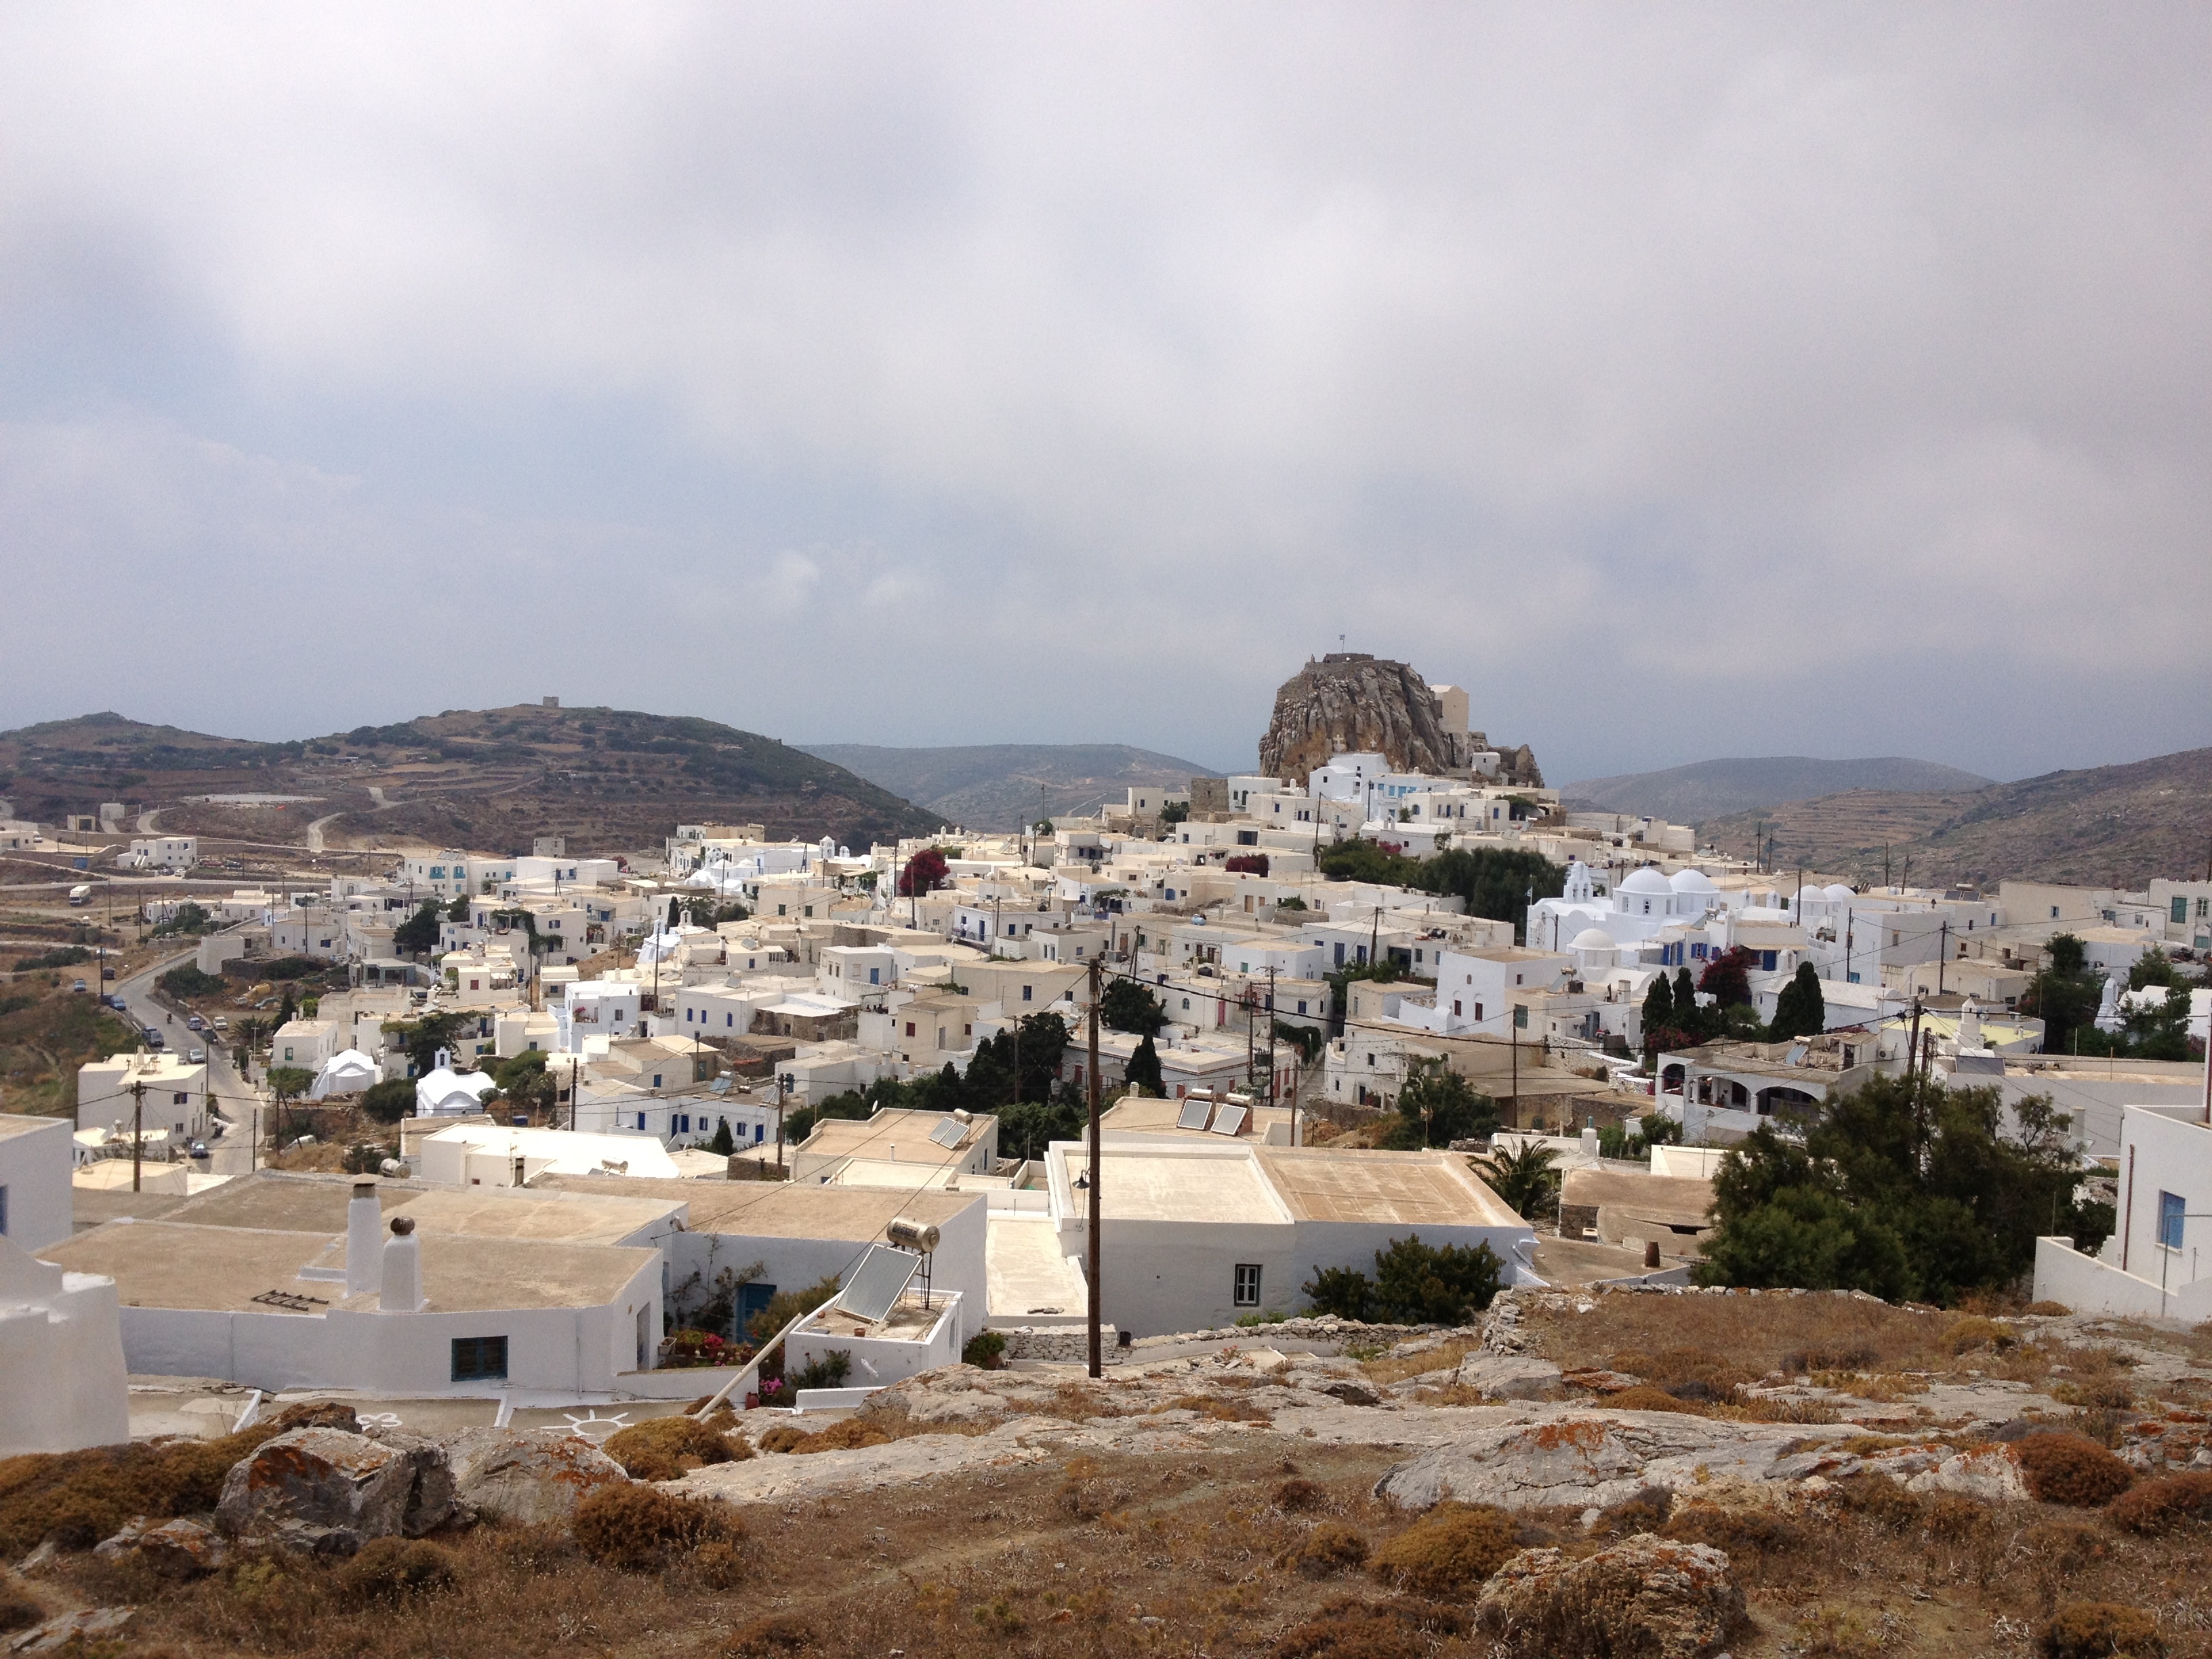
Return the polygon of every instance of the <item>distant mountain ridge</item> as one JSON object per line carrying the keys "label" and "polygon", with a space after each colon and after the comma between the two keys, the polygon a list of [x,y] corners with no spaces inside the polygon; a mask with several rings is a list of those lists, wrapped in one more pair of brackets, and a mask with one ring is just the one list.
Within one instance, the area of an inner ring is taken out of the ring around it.
{"label": "distant mountain ridge", "polygon": [[[457,710],[315,738],[270,744],[226,738],[137,722],[109,712],[0,732],[0,786],[20,814],[47,822],[91,812],[105,799],[160,812],[160,830],[282,847],[411,843],[526,851],[538,836],[562,836],[571,854],[626,853],[656,847],[678,822],[761,823],[771,836],[858,844],[935,833],[944,820],[849,771],[775,738],[704,719],[608,708],[526,705],[489,710]],[[294,798],[258,806],[204,798],[234,793]]]}
{"label": "distant mountain ridge", "polygon": [[1212,769],[1182,758],[1123,744],[1002,744],[908,748],[847,744],[798,744],[807,753],[838,765],[964,828],[1009,830],[1050,816],[1093,812],[1101,802],[1119,802],[1131,785],[1185,788],[1190,777],[1222,775]]}
{"label": "distant mountain ridge", "polygon": [[2118,765],[2058,772],[1972,791],[1934,793],[1857,790],[1706,820],[1702,833],[1723,851],[1747,856],[1761,830],[1771,840],[1773,864],[1877,882],[1885,873],[1915,884],[1993,884],[2008,878],[2138,888],[2156,876],[2192,879],[2208,870],[2207,822],[2212,822],[2212,748],[2201,748]]}
{"label": "distant mountain ridge", "polygon": [[1990,787],[1994,781],[1945,764],[1897,757],[1836,760],[1800,757],[1716,759],[1650,772],[1591,779],[1561,786],[1562,800],[1583,810],[1653,817],[1695,826],[1711,818],[1863,789],[1899,793],[1972,792]]}

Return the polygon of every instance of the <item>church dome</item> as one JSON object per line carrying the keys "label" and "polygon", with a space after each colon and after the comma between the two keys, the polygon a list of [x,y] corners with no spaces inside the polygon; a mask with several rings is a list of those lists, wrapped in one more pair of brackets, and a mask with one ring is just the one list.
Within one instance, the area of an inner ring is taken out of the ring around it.
{"label": "church dome", "polygon": [[1673,890],[1668,879],[1652,866],[1645,866],[1634,871],[1619,884],[1618,891],[1626,894],[1662,896],[1669,895]]}
{"label": "church dome", "polygon": [[1669,878],[1668,884],[1672,890],[1678,893],[1711,894],[1717,890],[1713,882],[1699,870],[1686,867]]}
{"label": "church dome", "polygon": [[1612,951],[1617,949],[1616,941],[1599,927],[1590,927],[1574,937],[1570,948],[1577,951]]}

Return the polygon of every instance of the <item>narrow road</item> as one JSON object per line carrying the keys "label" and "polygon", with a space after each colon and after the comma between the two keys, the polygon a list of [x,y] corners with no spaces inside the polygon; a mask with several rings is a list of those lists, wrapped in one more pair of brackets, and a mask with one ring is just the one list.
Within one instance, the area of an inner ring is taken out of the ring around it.
{"label": "narrow road", "polygon": [[137,820],[137,833],[141,836],[151,836],[156,834],[156,821],[162,809],[155,808],[142,812]]}
{"label": "narrow road", "polygon": [[198,1046],[207,1053],[209,1089],[216,1110],[234,1127],[210,1142],[210,1158],[197,1166],[208,1174],[241,1175],[254,1168],[262,1104],[258,1092],[239,1076],[216,1033],[193,1033],[153,995],[155,981],[161,973],[196,957],[198,947],[155,963],[129,979],[115,981],[114,991],[125,1002],[125,1015],[138,1027],[160,1030],[170,1051],[181,1054]]}
{"label": "narrow road", "polygon": [[342,811],[330,814],[312,822],[306,829],[306,848],[312,854],[321,854],[325,850],[323,828],[346,815]]}

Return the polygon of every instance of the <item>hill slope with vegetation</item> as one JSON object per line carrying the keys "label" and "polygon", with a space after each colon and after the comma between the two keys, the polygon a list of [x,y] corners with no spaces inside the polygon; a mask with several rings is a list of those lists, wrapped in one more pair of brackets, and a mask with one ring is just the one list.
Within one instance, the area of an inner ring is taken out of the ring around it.
{"label": "hill slope with vegetation", "polygon": [[1719,816],[1854,791],[1899,793],[1971,792],[1989,787],[1991,780],[1948,765],[1905,757],[1825,760],[1800,756],[1711,760],[1656,771],[1586,780],[1562,787],[1562,799],[1577,809],[1658,817],[1674,823],[1696,825]]}
{"label": "hill slope with vegetation", "polygon": [[2187,877],[2204,872],[2208,858],[2206,823],[2212,816],[2212,747],[2118,765],[2060,772],[1966,792],[1899,793],[1858,790],[1727,817],[1704,824],[1704,836],[1725,852],[1748,856],[1759,833],[1771,837],[1771,860],[1778,867],[1804,866],[1860,880],[1905,879],[1907,860],[1915,884],[1991,884],[2007,878],[2139,886],[2154,876]]}
{"label": "hill slope with vegetation", "polygon": [[823,744],[805,745],[805,751],[843,767],[966,828],[1006,830],[1018,829],[1043,817],[1094,812],[1101,802],[1118,804],[1133,784],[1183,789],[1193,776],[1214,776],[1213,769],[1180,758],[1124,744],[1004,744],[917,748]]}
{"label": "hill slope with vegetation", "polygon": [[[835,839],[852,845],[934,832],[944,819],[833,763],[770,738],[703,719],[623,710],[522,706],[495,710],[460,710],[286,743],[254,743],[146,725],[109,713],[0,732],[0,788],[21,815],[53,823],[112,799],[159,811],[159,829],[273,845],[301,845],[315,821],[328,848],[422,842],[525,851],[536,836],[562,835],[571,854],[611,854],[659,842],[675,822],[760,823],[771,836]],[[203,799],[224,795],[294,798],[243,801]]]}

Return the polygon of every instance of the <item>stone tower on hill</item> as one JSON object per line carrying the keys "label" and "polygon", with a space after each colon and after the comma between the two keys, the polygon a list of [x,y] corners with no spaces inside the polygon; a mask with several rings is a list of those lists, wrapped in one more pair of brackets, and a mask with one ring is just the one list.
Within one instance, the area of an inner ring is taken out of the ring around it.
{"label": "stone tower on hill", "polygon": [[1277,694],[1273,715],[1259,747],[1259,772],[1303,786],[1312,769],[1341,752],[1380,752],[1395,769],[1443,774],[1473,772],[1483,780],[1528,787],[1543,787],[1541,774],[1528,746],[1494,750],[1485,733],[1468,730],[1467,693],[1457,687],[1428,684],[1405,663],[1344,652],[1309,661]]}

